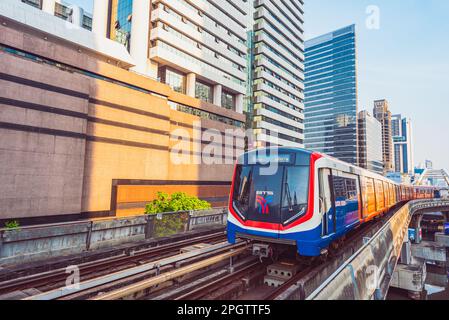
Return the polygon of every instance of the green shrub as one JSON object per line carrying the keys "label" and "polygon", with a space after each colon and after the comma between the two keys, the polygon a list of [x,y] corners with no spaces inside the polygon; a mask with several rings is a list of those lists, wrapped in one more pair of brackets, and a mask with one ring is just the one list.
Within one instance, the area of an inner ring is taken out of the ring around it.
{"label": "green shrub", "polygon": [[211,208],[211,204],[206,201],[201,200],[196,197],[187,195],[187,194],[181,192],[175,193],[170,196],[166,193],[158,192],[158,197],[146,206],[146,214],[153,214],[170,212],[189,211],[206,210]]}
{"label": "green shrub", "polygon": [[10,230],[12,230],[19,229],[20,225],[18,221],[9,221],[5,223],[5,227]]}
{"label": "green shrub", "polygon": [[[211,204],[207,202],[181,192],[172,194],[171,196],[165,193],[159,192],[158,197],[146,206],[146,214],[151,215],[155,215],[159,213],[176,212],[191,211],[206,210],[211,208]],[[154,230],[153,237],[157,238],[169,236],[184,231],[184,227],[188,221],[189,213],[181,213],[172,215],[165,216],[161,219],[155,219]]]}

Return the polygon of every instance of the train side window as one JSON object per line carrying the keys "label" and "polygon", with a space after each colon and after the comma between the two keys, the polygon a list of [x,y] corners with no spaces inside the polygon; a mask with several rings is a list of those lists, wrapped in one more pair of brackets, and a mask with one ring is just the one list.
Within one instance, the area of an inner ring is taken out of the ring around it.
{"label": "train side window", "polygon": [[333,180],[334,194],[336,199],[342,198],[348,201],[358,200],[359,188],[356,177],[352,178],[345,177],[339,176],[333,176]]}

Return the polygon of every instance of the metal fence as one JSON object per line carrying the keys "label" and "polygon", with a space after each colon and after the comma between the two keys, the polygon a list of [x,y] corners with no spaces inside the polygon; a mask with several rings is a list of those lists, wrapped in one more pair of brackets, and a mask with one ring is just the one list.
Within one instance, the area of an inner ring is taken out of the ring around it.
{"label": "metal fence", "polygon": [[110,247],[126,243],[166,237],[184,233],[194,230],[226,225],[226,208],[216,208],[211,210],[165,213],[125,218],[103,219],[96,220],[33,226],[14,229],[0,229],[0,265],[38,260],[70,254],[75,254],[97,249]]}
{"label": "metal fence", "polygon": [[443,209],[449,208],[449,201],[433,200],[416,200],[405,205],[356,253],[349,259],[313,293],[308,298],[308,300],[357,300],[384,299],[388,291],[392,277],[394,271],[398,262],[404,239],[408,233],[408,228],[413,215],[422,213],[428,210]]}

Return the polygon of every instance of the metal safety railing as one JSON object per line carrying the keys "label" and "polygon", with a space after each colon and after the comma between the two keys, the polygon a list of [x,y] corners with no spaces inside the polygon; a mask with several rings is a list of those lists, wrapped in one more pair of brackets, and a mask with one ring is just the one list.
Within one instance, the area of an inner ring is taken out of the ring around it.
{"label": "metal safety railing", "polygon": [[409,225],[413,216],[425,210],[447,210],[449,207],[449,201],[435,200],[416,200],[405,205],[395,213],[391,219],[370,239],[352,256],[311,294],[307,299],[310,300],[358,300],[385,299],[393,274],[399,259],[400,254],[404,240],[408,232]]}
{"label": "metal safety railing", "polygon": [[163,213],[122,218],[101,219],[42,225],[22,227],[15,229],[0,229],[0,265],[8,263],[15,263],[36,260],[68,254],[74,254],[131,242],[167,237],[188,232],[192,230],[225,226],[227,220],[225,207],[201,211],[190,211]]}

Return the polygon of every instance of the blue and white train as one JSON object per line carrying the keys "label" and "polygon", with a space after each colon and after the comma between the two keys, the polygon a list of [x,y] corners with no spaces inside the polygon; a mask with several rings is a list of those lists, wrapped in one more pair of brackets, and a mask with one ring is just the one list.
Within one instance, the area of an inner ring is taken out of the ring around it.
{"label": "blue and white train", "polygon": [[341,239],[350,231],[386,212],[399,203],[415,199],[433,198],[435,189],[427,187],[415,187],[398,184],[382,176],[319,153],[295,148],[271,148],[256,150],[245,154],[238,159],[235,169],[230,195],[227,233],[229,243],[235,243],[237,238],[250,239],[262,243],[296,246],[299,255],[305,257],[316,257],[325,253],[331,244]]}

